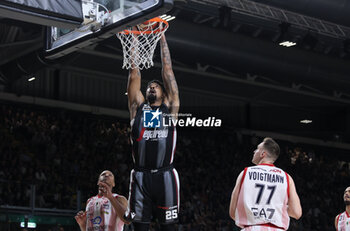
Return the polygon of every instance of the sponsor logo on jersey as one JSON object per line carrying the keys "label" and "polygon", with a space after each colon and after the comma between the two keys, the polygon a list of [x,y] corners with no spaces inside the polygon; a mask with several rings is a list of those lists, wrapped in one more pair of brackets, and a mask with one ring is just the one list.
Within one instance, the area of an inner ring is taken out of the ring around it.
{"label": "sponsor logo on jersey", "polygon": [[253,214],[255,219],[258,219],[269,220],[271,223],[275,213],[275,209],[271,208],[251,208],[251,210]]}
{"label": "sponsor logo on jersey", "polygon": [[110,206],[107,202],[107,204],[103,204],[103,208],[107,210],[111,207]]}
{"label": "sponsor logo on jersey", "polygon": [[146,140],[154,140],[166,138],[168,137],[168,129],[163,129],[161,130],[145,130],[143,134],[143,138]]}
{"label": "sponsor logo on jersey", "polygon": [[102,225],[100,226],[96,226],[87,228],[88,231],[96,231],[107,230],[108,228],[108,226],[106,225]]}
{"label": "sponsor logo on jersey", "polygon": [[96,225],[97,223],[97,225],[101,223],[102,222],[102,218],[100,216],[96,216],[98,217],[93,217],[95,218],[91,219],[92,224]]}
{"label": "sponsor logo on jersey", "polygon": [[273,172],[282,173],[281,170],[277,169],[272,169],[270,170],[269,171],[269,172]]}

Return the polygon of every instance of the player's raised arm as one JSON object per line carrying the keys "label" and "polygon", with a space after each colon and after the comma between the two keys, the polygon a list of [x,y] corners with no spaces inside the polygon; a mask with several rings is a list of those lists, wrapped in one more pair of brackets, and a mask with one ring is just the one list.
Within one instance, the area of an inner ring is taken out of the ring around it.
{"label": "player's raised arm", "polygon": [[124,223],[128,224],[130,223],[129,221],[125,219],[124,215],[127,209],[128,203],[127,199],[124,196],[118,195],[118,197],[115,197],[112,192],[112,187],[107,184],[103,182],[99,182],[98,185],[103,187],[106,190],[101,194],[104,196],[110,201],[115,210],[117,215]]}
{"label": "player's raised arm", "polygon": [[293,180],[291,176],[289,176],[289,192],[288,211],[288,215],[293,218],[298,219],[300,218],[302,214],[302,210],[299,197],[296,191],[296,188]]}
{"label": "player's raised arm", "polygon": [[161,53],[162,67],[162,77],[165,89],[167,93],[167,97],[166,98],[169,104],[170,112],[176,114],[179,110],[180,103],[179,98],[179,94],[178,87],[172,67],[172,63],[170,55],[170,51],[164,34],[163,34],[160,40]]}
{"label": "player's raised arm", "polygon": [[128,97],[128,105],[130,114],[130,118],[131,120],[135,117],[137,108],[144,102],[144,97],[141,91],[141,74],[139,69],[137,68],[133,68],[135,69],[130,69],[129,73],[127,89]]}
{"label": "player's raised arm", "polygon": [[[135,117],[138,106],[140,106],[144,101],[144,97],[141,91],[141,73],[139,69],[135,64],[135,61],[138,54],[135,52],[138,52],[136,48],[134,47],[130,49],[131,58],[132,62],[131,67],[129,71],[129,74],[127,88],[128,100],[128,104],[130,115],[130,120],[131,120]],[[133,36],[132,38],[134,42],[138,43],[138,38]],[[133,27],[134,30],[136,30],[136,27]]]}

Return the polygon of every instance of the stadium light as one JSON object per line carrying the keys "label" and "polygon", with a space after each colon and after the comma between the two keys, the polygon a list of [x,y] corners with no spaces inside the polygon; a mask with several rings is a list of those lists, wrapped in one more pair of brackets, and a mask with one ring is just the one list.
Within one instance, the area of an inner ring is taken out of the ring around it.
{"label": "stadium light", "polygon": [[312,123],[312,120],[304,119],[305,120],[300,120],[300,123],[307,124]]}
{"label": "stadium light", "polygon": [[291,47],[296,45],[296,43],[294,42],[288,41],[284,41],[279,43],[280,46]]}

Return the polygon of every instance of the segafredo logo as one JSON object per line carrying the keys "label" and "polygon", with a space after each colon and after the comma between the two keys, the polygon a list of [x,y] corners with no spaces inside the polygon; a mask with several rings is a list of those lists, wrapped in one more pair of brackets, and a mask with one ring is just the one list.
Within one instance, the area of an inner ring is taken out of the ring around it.
{"label": "segafredo logo", "polygon": [[209,117],[204,119],[195,117],[192,117],[192,114],[181,113],[173,114],[167,114],[163,113],[159,109],[155,110],[144,110],[144,122],[143,124],[145,128],[156,128],[173,126],[186,127],[221,127],[222,120],[214,117]]}

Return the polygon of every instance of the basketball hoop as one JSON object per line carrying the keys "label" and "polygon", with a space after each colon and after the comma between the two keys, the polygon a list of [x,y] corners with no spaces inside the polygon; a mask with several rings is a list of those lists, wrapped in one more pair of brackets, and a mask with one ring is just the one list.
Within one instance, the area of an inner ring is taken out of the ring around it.
{"label": "basketball hoop", "polygon": [[117,36],[121,42],[123,50],[123,67],[121,68],[130,69],[138,68],[141,69],[148,69],[154,65],[153,60],[153,54],[158,42],[169,26],[168,22],[164,20],[159,17],[156,17],[134,27],[133,28],[124,30],[118,33]]}

